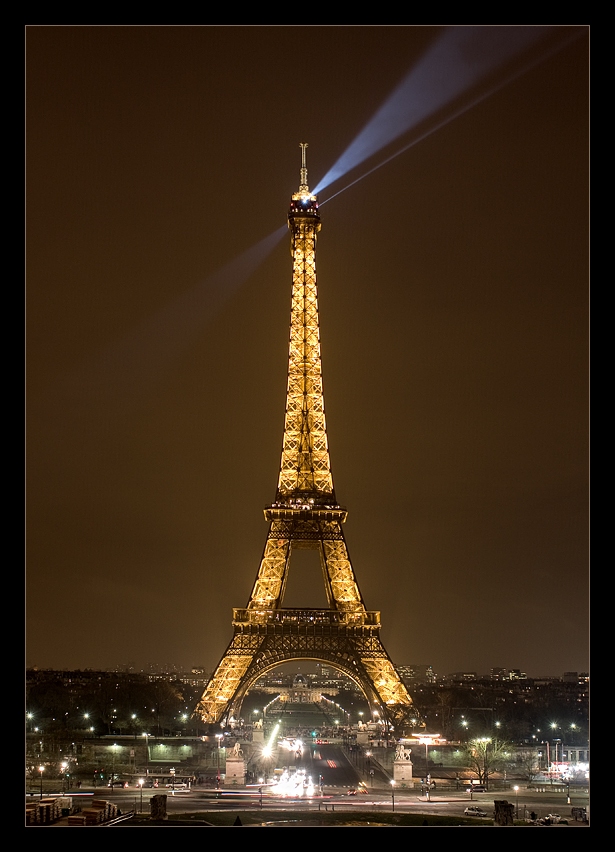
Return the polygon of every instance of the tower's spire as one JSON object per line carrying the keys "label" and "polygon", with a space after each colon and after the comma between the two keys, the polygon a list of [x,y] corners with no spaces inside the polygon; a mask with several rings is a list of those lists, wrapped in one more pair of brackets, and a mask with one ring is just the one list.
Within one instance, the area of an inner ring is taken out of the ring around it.
{"label": "tower's spire", "polygon": [[293,278],[286,415],[282,457],[276,502],[293,502],[297,500],[325,501],[330,504],[335,503],[327,442],[322,382],[315,258],[316,235],[321,228],[317,197],[309,192],[305,156],[307,143],[301,143],[302,154],[301,183],[298,192],[293,194],[288,215],[288,222],[291,233],[291,253],[293,257]]}
{"label": "tower's spire", "polygon": [[308,147],[308,143],[299,143],[302,150],[302,163],[300,175],[300,184],[299,191],[309,193],[309,190],[307,178],[306,153],[306,148]]}
{"label": "tower's spire", "polygon": [[317,197],[310,192],[308,184],[308,173],[306,161],[306,150],[309,143],[300,143],[301,153],[300,183],[298,191],[292,195],[292,201],[300,201],[302,205],[301,209],[305,212],[315,213],[317,206]]}

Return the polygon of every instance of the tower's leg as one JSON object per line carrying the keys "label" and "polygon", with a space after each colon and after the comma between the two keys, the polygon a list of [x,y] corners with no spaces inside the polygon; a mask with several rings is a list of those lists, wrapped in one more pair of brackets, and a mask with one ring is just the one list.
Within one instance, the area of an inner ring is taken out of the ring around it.
{"label": "tower's leg", "polygon": [[196,710],[206,723],[217,723],[222,719],[233,697],[237,693],[254,658],[255,653],[260,643],[257,637],[246,636],[242,634],[236,634],[208,684]]}

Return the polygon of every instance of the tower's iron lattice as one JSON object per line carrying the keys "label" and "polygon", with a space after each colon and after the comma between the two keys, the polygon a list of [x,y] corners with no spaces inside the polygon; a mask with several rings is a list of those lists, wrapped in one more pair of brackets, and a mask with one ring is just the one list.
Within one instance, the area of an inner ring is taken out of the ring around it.
{"label": "tower's iron lattice", "polygon": [[[327,662],[351,678],[362,690],[371,708],[392,722],[412,702],[380,639],[380,612],[366,610],[349,557],[342,528],[347,512],[336,501],[331,471],[325,420],[320,349],[315,257],[316,238],[321,226],[317,198],[307,188],[306,143],[302,143],[302,164],[299,191],[292,195],[288,220],[291,237],[293,272],[287,398],[282,456],[275,502],[264,510],[269,529],[258,573],[247,607],[233,610],[233,636],[196,709],[206,723],[218,723],[238,714],[246,692],[259,677],[281,663],[301,659]],[[329,609],[283,609],[284,594],[293,547],[318,549]]]}

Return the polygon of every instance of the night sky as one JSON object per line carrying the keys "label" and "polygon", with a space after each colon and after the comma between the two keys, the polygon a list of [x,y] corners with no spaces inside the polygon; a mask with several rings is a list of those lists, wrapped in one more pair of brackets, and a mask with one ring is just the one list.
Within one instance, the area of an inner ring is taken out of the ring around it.
{"label": "night sky", "polygon": [[[27,664],[53,668],[215,665],[230,641],[232,608],[247,605],[268,530],[261,510],[275,497],[284,423],[291,278],[287,209],[299,182],[300,142],[306,141],[309,184],[313,189],[401,83],[447,35],[441,27],[30,26],[26,28],[26,349]],[[563,26],[449,104],[434,104],[435,111],[320,194],[322,226],[317,249],[321,342],[328,435],[337,499],[350,512],[344,533],[366,607],[382,611],[382,640],[396,664],[430,663],[438,674],[510,666],[534,676],[588,670],[588,29]],[[324,589],[318,563],[301,554],[292,562],[286,606],[323,606]],[[435,71],[446,80],[460,69],[438,59]],[[250,250],[273,235],[258,263]],[[423,76],[417,98],[434,97]],[[383,162],[382,166],[332,199],[335,193]]]}

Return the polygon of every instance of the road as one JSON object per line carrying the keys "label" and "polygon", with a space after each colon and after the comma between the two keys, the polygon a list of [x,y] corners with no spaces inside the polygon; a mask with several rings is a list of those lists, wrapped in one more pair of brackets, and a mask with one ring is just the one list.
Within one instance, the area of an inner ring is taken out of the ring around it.
{"label": "road", "polygon": [[331,790],[346,790],[357,788],[360,782],[360,777],[340,747],[334,744],[316,744],[309,744],[304,751],[303,763],[307,774],[311,775],[317,785],[322,786],[324,791]]}
{"label": "road", "polygon": [[[169,814],[194,813],[224,809],[244,810],[253,808],[307,810],[327,809],[389,811],[461,816],[467,806],[478,806],[491,818],[494,810],[494,799],[506,799],[517,807],[521,820],[533,812],[542,818],[550,813],[558,813],[569,820],[571,806],[588,807],[588,794],[575,795],[570,805],[562,793],[539,793],[522,789],[516,797],[514,790],[503,793],[475,793],[471,796],[465,791],[435,791],[428,801],[418,789],[411,791],[391,788],[388,783],[379,783],[376,777],[374,787],[361,785],[359,775],[339,744],[324,743],[308,743],[300,757],[291,752],[278,752],[278,767],[287,769],[286,782],[275,787],[254,787],[238,790],[223,787],[219,794],[210,788],[194,788],[190,790],[115,788],[82,790],[85,806],[88,798],[100,798],[112,801],[125,813],[131,811],[150,813],[150,797],[162,793],[167,793],[167,810]],[[80,798],[73,793],[74,800]]]}
{"label": "road", "polygon": [[[435,795],[428,801],[418,791],[404,792],[386,789],[363,790],[355,795],[348,795],[349,785],[348,780],[356,777],[353,769],[336,746],[321,748],[315,746],[314,753],[305,755],[295,768],[308,770],[311,766],[315,774],[321,769],[324,782],[321,796],[317,787],[308,793],[307,788],[283,793],[271,788],[262,788],[262,807],[268,810],[283,809],[314,811],[319,809],[387,811],[406,812],[461,816],[467,806],[478,806],[492,818],[495,799],[505,799],[516,805],[516,795],[500,793],[474,794],[471,802],[469,794],[461,791]],[[167,793],[167,810],[169,814],[192,813],[220,810],[243,810],[261,808],[261,797],[258,788],[247,788],[240,790],[222,789],[218,799],[214,790],[197,788],[187,791],[174,791],[158,788],[141,790],[129,789],[100,789],[93,792],[93,796],[113,801],[123,812],[132,811],[149,813],[151,795]],[[521,790],[518,797],[519,818],[523,818],[533,812],[542,818],[549,813],[558,813],[573,825],[570,815],[570,807],[562,794],[539,793]],[[577,807],[587,807],[588,795],[576,795],[571,804]],[[333,780],[342,780],[342,784],[334,787]]]}

